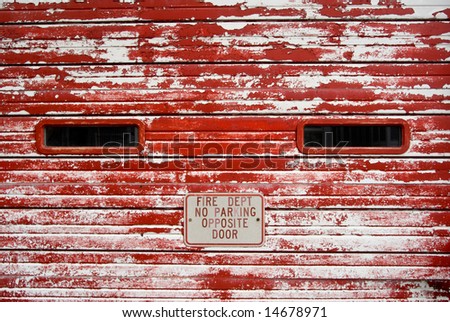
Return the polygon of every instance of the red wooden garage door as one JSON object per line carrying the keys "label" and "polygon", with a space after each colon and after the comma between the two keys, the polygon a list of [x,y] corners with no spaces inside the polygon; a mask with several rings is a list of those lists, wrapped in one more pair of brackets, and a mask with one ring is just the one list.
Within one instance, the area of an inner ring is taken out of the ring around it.
{"label": "red wooden garage door", "polygon": [[[342,1],[314,0],[115,1],[111,0],[2,0],[0,14],[0,300],[71,300],[268,299],[449,300],[450,253],[449,142],[450,31],[448,2],[436,0]],[[260,247],[194,247],[184,244],[184,197],[189,193],[255,193],[263,195],[265,205],[264,242]],[[95,136],[110,140],[128,130],[135,145],[108,148],[92,147]],[[330,130],[336,137],[349,130],[340,140],[361,142],[344,146],[325,141]],[[306,142],[314,137],[326,137],[309,147]]]}

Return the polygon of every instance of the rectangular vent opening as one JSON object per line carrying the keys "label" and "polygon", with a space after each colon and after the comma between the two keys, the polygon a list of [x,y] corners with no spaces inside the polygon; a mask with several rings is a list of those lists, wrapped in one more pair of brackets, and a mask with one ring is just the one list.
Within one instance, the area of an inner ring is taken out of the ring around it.
{"label": "rectangular vent opening", "polygon": [[325,148],[340,147],[401,147],[403,143],[402,140],[402,126],[398,125],[374,125],[370,126],[362,125],[328,125],[324,126],[316,125],[306,125],[304,128],[304,147],[311,147]]}
{"label": "rectangular vent opening", "polygon": [[46,125],[44,128],[44,144],[48,147],[135,147],[139,144],[138,140],[139,132],[138,126],[100,126],[96,125],[90,126],[79,126],[57,125]]}

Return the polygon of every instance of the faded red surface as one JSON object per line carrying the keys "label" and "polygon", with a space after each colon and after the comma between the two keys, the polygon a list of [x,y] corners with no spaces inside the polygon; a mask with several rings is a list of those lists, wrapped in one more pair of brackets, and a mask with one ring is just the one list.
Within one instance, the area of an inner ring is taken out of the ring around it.
{"label": "faded red surface", "polygon": [[[450,9],[439,1],[371,1],[288,0],[265,6],[259,1],[232,1],[218,6],[212,1],[101,1],[53,3],[44,0],[21,4],[5,0],[0,9],[0,295],[1,301],[180,300],[243,300],[278,299],[450,301],[450,158],[449,53]],[[183,200],[186,193],[261,193],[265,200],[265,243],[261,248],[190,248],[184,244]],[[380,150],[373,154],[303,154],[297,145],[299,123],[319,119],[347,123],[351,120],[381,122],[400,119],[407,132],[409,144],[399,155]],[[140,149],[121,158],[66,150],[66,154],[47,155],[38,130],[41,122],[118,122],[129,119],[138,120],[142,125]]]}

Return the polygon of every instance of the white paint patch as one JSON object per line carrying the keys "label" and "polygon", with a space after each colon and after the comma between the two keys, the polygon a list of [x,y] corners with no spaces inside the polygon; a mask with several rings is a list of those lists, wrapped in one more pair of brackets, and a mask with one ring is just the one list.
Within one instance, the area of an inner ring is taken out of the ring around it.
{"label": "white paint patch", "polygon": [[436,173],[436,170],[418,170],[417,172],[421,174],[429,174]]}
{"label": "white paint patch", "polygon": [[77,112],[59,111],[49,111],[44,114],[46,115],[81,115],[84,113],[81,111]]}
{"label": "white paint patch", "polygon": [[107,62],[130,62],[129,53],[129,49],[138,47],[138,42],[137,38],[135,39],[120,40],[114,39],[103,38],[103,45],[99,46],[99,50],[104,52],[99,55],[101,59],[105,60]]}
{"label": "white paint patch", "polygon": [[416,85],[412,88],[417,89],[431,89],[431,87],[427,84],[422,84],[420,85]]}
{"label": "white paint patch", "polygon": [[108,38],[116,38],[120,39],[133,38],[137,38],[138,36],[136,32],[128,31],[121,31],[119,32],[114,32],[108,33]]}
{"label": "white paint patch", "polygon": [[435,4],[437,3],[428,3],[424,5],[418,5],[413,7],[414,13],[415,14],[413,14],[415,18],[430,18],[447,19],[447,15],[443,12],[448,9],[448,6],[443,5],[442,1],[441,3]]}
{"label": "white paint patch", "polygon": [[446,12],[439,12],[435,14],[435,17],[438,19],[447,19],[450,17],[446,14],[444,13]]}
{"label": "white paint patch", "polygon": [[23,86],[5,86],[0,88],[0,91],[16,91],[25,90],[25,87]]}
{"label": "white paint patch", "polygon": [[163,164],[167,162],[169,162],[176,159],[170,158],[153,157],[148,159],[150,163],[157,164]]}
{"label": "white paint patch", "polygon": [[420,112],[420,113],[427,114],[448,114],[448,109],[443,108],[443,109],[440,110],[436,109],[428,109]]}
{"label": "white paint patch", "polygon": [[405,94],[416,95],[421,95],[424,97],[429,98],[433,98],[433,96],[440,96],[444,97],[448,95],[448,90],[446,89],[433,89],[427,90],[429,89],[424,90],[420,89],[414,89],[410,90],[405,90],[400,92],[404,92]]}
{"label": "white paint patch", "polygon": [[151,37],[153,38],[147,39],[144,41],[148,44],[164,46],[168,46],[170,44],[170,40],[166,37]]}
{"label": "white paint patch", "polygon": [[35,91],[24,91],[24,94],[29,97],[33,97],[35,96],[37,92]]}
{"label": "white paint patch", "polygon": [[216,24],[226,30],[240,30],[246,27],[249,24],[246,22],[219,22]]}
{"label": "white paint patch", "polygon": [[204,2],[206,2],[214,5],[215,6],[239,6],[244,9],[246,8],[265,7],[306,7],[316,5],[310,1],[302,0],[208,0]]}
{"label": "white paint patch", "polygon": [[9,112],[8,115],[30,115],[30,113],[29,112],[24,110],[20,110],[20,111]]}
{"label": "white paint patch", "polygon": [[[242,17],[236,16],[221,16],[216,20],[238,20],[242,19]],[[251,20],[260,20],[264,18],[260,16],[262,15],[257,14],[254,14],[246,16],[246,19]],[[284,18],[285,20],[285,17],[279,17],[271,16],[271,18],[275,20],[277,18],[281,20]]]}
{"label": "white paint patch", "polygon": [[[450,51],[450,46],[446,43],[442,42],[438,44],[437,43],[436,48],[442,49],[448,52]],[[449,58],[445,59],[448,60],[448,59]]]}
{"label": "white paint patch", "polygon": [[59,13],[61,12],[65,12],[64,11],[63,9],[55,9],[51,8],[53,9],[49,9],[46,11],[50,14]]}
{"label": "white paint patch", "polygon": [[380,109],[378,112],[378,114],[392,114],[399,113],[406,114],[406,110],[405,112],[402,107],[397,108],[399,109]]}

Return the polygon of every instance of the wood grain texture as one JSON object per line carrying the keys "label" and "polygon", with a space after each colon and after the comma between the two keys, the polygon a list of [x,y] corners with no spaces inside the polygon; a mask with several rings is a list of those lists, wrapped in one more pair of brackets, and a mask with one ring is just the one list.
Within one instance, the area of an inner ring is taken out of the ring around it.
{"label": "wood grain texture", "polygon": [[40,64],[40,62],[49,62],[53,64],[76,63],[161,63],[188,62],[244,62],[248,61],[263,62],[353,62],[398,61],[404,62],[421,61],[446,61],[449,57],[448,33],[449,27],[448,22],[436,22],[407,23],[372,22],[368,23],[317,22],[239,23],[219,23],[137,24],[124,25],[102,24],[76,26],[70,25],[56,25],[22,26],[19,30],[14,26],[3,26],[1,30],[3,40],[0,47],[0,62],[4,64]]}
{"label": "wood grain texture", "polygon": [[[311,0],[211,0],[91,1],[5,0],[0,3],[0,301],[208,301],[279,300],[450,301],[450,121],[449,6],[440,0],[351,1]],[[260,247],[187,247],[184,242],[184,197],[187,193],[261,193],[265,200],[265,243]],[[297,147],[297,124],[308,119],[320,119],[337,121],[405,120],[411,138],[406,153],[305,155]],[[41,120],[66,120],[82,123],[88,120],[116,121],[130,118],[144,122],[140,155],[43,154],[36,147],[36,127]]]}
{"label": "wood grain texture", "polygon": [[225,1],[198,1],[194,0],[184,1],[128,1],[119,2],[112,0],[97,0],[86,2],[66,1],[57,3],[41,0],[34,3],[25,3],[6,0],[3,3],[2,22],[10,23],[27,22],[102,21],[121,21],[125,22],[152,21],[177,21],[208,20],[215,21],[238,20],[278,20],[282,19],[291,20],[328,19],[365,19],[376,20],[380,19],[401,20],[419,19],[426,20],[448,19],[449,14],[448,7],[443,2],[438,0],[424,2],[415,0],[404,0],[380,1],[376,5],[369,0],[347,1],[314,0],[272,1],[235,0]]}
{"label": "wood grain texture", "polygon": [[6,115],[20,115],[25,113],[33,115],[57,115],[62,111],[75,115],[126,115],[130,113],[143,114],[203,114],[208,113],[271,114],[349,114],[353,113],[374,114],[447,113],[449,109],[447,88],[449,68],[447,64],[332,64],[266,64],[208,65],[202,64],[144,65],[68,66],[48,67],[13,66],[1,67],[0,92],[3,102],[0,113]]}

